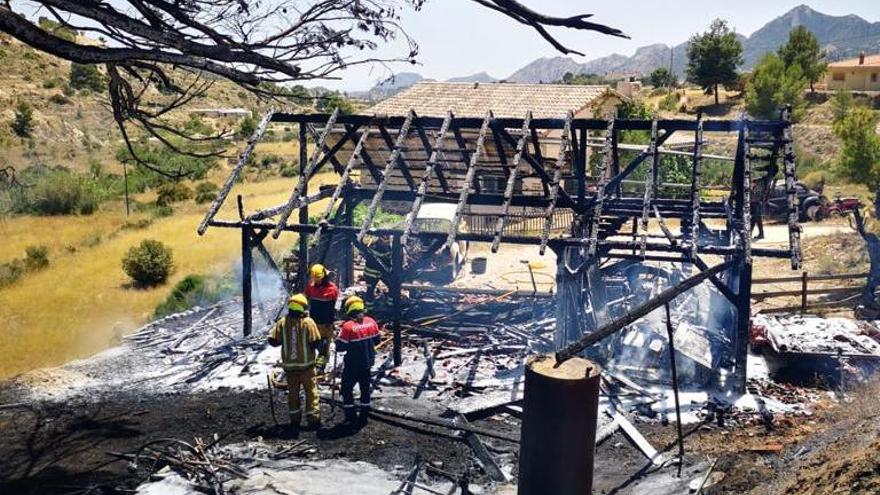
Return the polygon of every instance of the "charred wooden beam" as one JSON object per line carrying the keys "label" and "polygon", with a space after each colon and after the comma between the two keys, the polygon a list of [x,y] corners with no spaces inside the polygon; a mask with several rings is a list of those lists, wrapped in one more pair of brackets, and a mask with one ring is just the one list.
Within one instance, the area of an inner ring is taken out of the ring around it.
{"label": "charred wooden beam", "polygon": [[224,203],[237,180],[252,154],[255,147],[267,129],[269,124],[272,120],[273,115],[273,111],[269,111],[263,118],[258,125],[256,129],[249,139],[245,148],[239,156],[238,161],[221,189],[210,206],[208,211],[197,229],[199,235],[203,235]]}
{"label": "charred wooden beam", "polygon": [[300,178],[291,195],[284,210],[282,210],[277,226],[272,234],[273,238],[278,238],[287,222],[295,204],[303,195],[306,190],[309,178],[316,168],[323,149],[324,144],[339,115],[339,110],[337,107],[327,121],[324,129],[308,164],[302,171]]}
{"label": "charred wooden beam", "polygon": [[489,128],[493,116],[490,110],[486,115],[480,129],[473,154],[469,163],[457,206],[448,235],[445,246],[450,247],[455,242],[459,227],[459,222],[466,206],[477,168],[480,158],[484,151],[485,138]]}
{"label": "charred wooden beam", "polygon": [[[620,184],[620,182],[628,177],[631,173],[635,171],[644,160],[652,156],[649,148],[641,153],[633,160],[625,168],[609,181],[608,186],[612,191],[616,190]],[[661,146],[665,141],[669,139],[673,133],[672,131],[668,131],[664,134],[657,137],[656,143],[656,147]],[[627,122],[625,121],[618,121],[618,123]]]}
{"label": "charred wooden beam", "polygon": [[645,190],[643,200],[640,227],[642,234],[640,238],[641,240],[640,254],[644,256],[649,224],[649,213],[651,209],[657,183],[656,177],[659,164],[658,143],[658,126],[656,118],[652,122],[650,143],[647,152],[650,159],[650,168],[645,180]]}
{"label": "charred wooden beam", "polygon": [[692,181],[690,194],[691,202],[691,220],[690,231],[688,234],[690,246],[690,257],[697,258],[700,239],[700,208],[701,204],[700,197],[702,184],[701,183],[703,152],[703,124],[702,113],[698,114],[693,155],[692,174]]}
{"label": "charred wooden beam", "polygon": [[657,296],[640,305],[622,317],[601,327],[595,331],[586,335],[577,341],[556,352],[556,360],[560,363],[569,359],[596,343],[610,336],[645,316],[654,310],[670,302],[678,296],[698,285],[707,279],[730,267],[734,262],[726,261],[707,270],[694,275],[684,280],[676,286],[666,289]]}
{"label": "charred wooden beam", "polygon": [[[427,133],[421,125],[417,125],[416,128],[420,139],[429,159],[434,156],[436,150],[436,146],[432,146],[428,138]],[[441,167],[435,167],[433,173],[436,175],[441,187],[444,192],[449,192],[450,189],[448,181]],[[436,142],[441,136],[445,136],[445,132],[441,132],[440,136],[434,137]],[[447,131],[451,120],[450,116],[450,121],[447,125]],[[439,163],[439,159],[437,159],[435,163]],[[447,113],[451,115],[451,111]],[[445,124],[447,119],[444,119]],[[441,130],[443,126],[441,123]],[[440,154],[442,155],[442,150]]]}
{"label": "charred wooden beam", "polygon": [[[544,161],[539,152],[534,157],[527,153],[524,153],[522,158],[529,164],[542,181],[545,195],[549,197],[551,193],[553,178],[545,169],[544,165]],[[569,194],[560,188],[555,192],[566,203],[572,205],[571,207],[577,211],[579,206]],[[537,132],[534,127],[534,119],[532,122],[532,140],[534,149],[540,150],[540,144]],[[517,142],[506,130],[502,129],[500,132],[503,138],[513,145]]]}
{"label": "charred wooden beam", "polygon": [[[344,168],[335,155],[347,144],[349,140],[354,141],[360,126],[346,125],[344,134],[334,145],[328,146],[326,142],[322,145],[323,155],[316,164],[312,175],[317,174],[328,161],[332,164],[336,173],[341,174]],[[308,131],[316,141],[320,141],[321,133],[316,130],[313,126],[308,126]]]}
{"label": "charred wooden beam", "polygon": [[[327,120],[328,114],[295,114],[275,113],[272,122],[302,122],[320,124]],[[742,128],[742,122],[737,120],[712,120],[705,122],[704,131],[709,132],[737,132]],[[663,119],[658,122],[662,131],[680,131],[693,132],[696,127],[696,120],[672,119]],[[572,121],[572,129],[583,129],[601,131],[607,128],[607,119],[579,118]],[[754,132],[781,132],[785,124],[777,119],[768,121],[752,121],[751,125]],[[619,131],[635,130],[640,131],[649,131],[651,126],[650,121],[642,120],[620,120],[616,126]],[[342,115],[338,123],[353,125],[369,125],[376,122],[376,115]],[[533,124],[537,129],[561,130],[565,123],[565,118],[542,118],[533,120]],[[478,129],[482,121],[481,117],[457,117],[451,127],[463,129]],[[443,120],[443,116],[426,116],[418,118],[417,123],[425,128],[439,128]],[[517,129],[522,126],[522,118],[497,118],[499,128],[512,128]],[[405,116],[392,116],[383,120],[389,125],[398,126],[405,120]]]}
{"label": "charred wooden beam", "polygon": [[784,172],[786,188],[787,209],[788,213],[787,219],[789,234],[789,248],[792,254],[791,259],[792,270],[799,270],[803,260],[800,240],[801,228],[798,222],[798,211],[796,193],[796,159],[792,136],[791,118],[792,110],[790,104],[783,112],[782,116],[787,125],[783,128],[784,150]]}
{"label": "charred wooden beam", "polygon": [[494,254],[498,251],[505,222],[508,216],[515,189],[518,169],[523,153],[528,153],[527,148],[527,143],[531,130],[532,113],[528,111],[523,121],[523,125],[520,138],[516,146],[516,152],[510,165],[504,195],[501,213],[497,219],[494,231],[495,235],[492,243],[491,250]]}
{"label": "charred wooden beam", "polygon": [[344,189],[351,186],[350,177],[353,168],[361,161],[364,143],[369,139],[370,129],[366,129],[361,135],[350,158],[343,171],[336,188],[335,188],[325,209],[319,217],[318,224],[318,229],[315,233],[314,242],[317,246],[324,229],[324,225],[331,214]]}
{"label": "charred wooden beam", "polygon": [[425,171],[418,188],[415,199],[410,210],[405,219],[403,227],[402,242],[406,245],[415,221],[426,196],[431,178],[438,168],[438,157],[453,117],[452,112],[448,112],[446,117],[436,137],[430,157],[426,165]]}
{"label": "charred wooden beam", "polygon": [[[528,160],[529,154],[526,155],[527,161],[536,171],[539,169],[543,172],[543,164],[544,160],[540,146],[540,141],[537,129],[533,124],[530,129],[532,145],[533,145],[533,154],[536,160]],[[549,188],[548,184],[549,180],[544,181],[544,176],[542,176],[542,185],[545,195],[549,195]]]}
{"label": "charred wooden beam", "polygon": [[591,258],[596,255],[601,217],[602,217],[608,178],[608,169],[613,166],[614,159],[613,146],[615,131],[615,119],[610,119],[606,131],[604,152],[603,159],[599,162],[598,171],[599,180],[593,214],[590,225],[590,243],[588,249],[588,253]]}
{"label": "charred wooden beam", "polygon": [[[404,131],[402,126],[399,130],[398,138],[396,141],[392,139],[390,134],[384,125],[377,125],[380,133],[395,160],[395,164],[400,170],[410,189],[415,190],[416,186],[408,165],[406,161],[403,157],[406,145],[406,139],[412,126],[413,120],[409,120],[409,126],[407,126],[407,132],[404,133],[405,137],[401,143],[400,138],[400,133]],[[406,120],[403,124],[407,124]]]}
{"label": "charred wooden beam", "polygon": [[539,248],[539,254],[542,255],[545,253],[551,229],[557,201],[559,196],[560,184],[565,163],[566,153],[570,150],[571,122],[573,119],[573,113],[569,111],[566,117],[566,124],[563,129],[553,176],[550,188],[549,204],[545,214],[545,221],[541,237]]}
{"label": "charred wooden beam", "polygon": [[382,181],[378,185],[367,211],[366,217],[360,231],[357,236],[357,240],[362,242],[374,219],[384,192],[388,186],[388,182],[394,169],[398,163],[398,158],[404,145],[412,123],[415,116],[415,111],[409,110],[408,117],[403,123],[400,128],[397,138],[387,162],[383,175]]}
{"label": "charred wooden beam", "polygon": [[750,140],[750,131],[747,122],[743,130],[743,158],[744,162],[743,166],[742,185],[742,225],[740,231],[740,240],[745,263],[751,264],[752,226],[751,206],[752,202],[751,198],[752,176],[753,170],[752,161],[753,157]]}

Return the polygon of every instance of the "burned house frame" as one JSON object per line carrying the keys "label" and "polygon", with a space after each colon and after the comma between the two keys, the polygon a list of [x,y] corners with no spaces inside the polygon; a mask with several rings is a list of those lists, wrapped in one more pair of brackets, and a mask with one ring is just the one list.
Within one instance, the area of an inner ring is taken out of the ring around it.
{"label": "burned house frame", "polygon": [[[727,324],[733,355],[735,389],[744,389],[749,326],[753,257],[787,258],[796,270],[801,261],[790,109],[773,121],[739,120],[639,120],[575,118],[572,113],[556,118],[497,118],[489,111],[483,117],[421,116],[412,111],[398,116],[341,115],[338,110],[331,114],[268,113],[261,122],[197,230],[202,234],[210,227],[241,230],[243,265],[244,333],[250,333],[252,249],[256,249],[272,263],[261,241],[288,232],[299,233],[297,290],[305,284],[308,264],[330,258],[342,285],[354,284],[354,250],[380,269],[393,303],[394,359],[401,362],[401,291],[440,250],[456,241],[491,243],[493,253],[506,244],[524,244],[551,249],[557,256],[557,349],[573,343],[616,316],[605,292],[604,270],[613,263],[672,263],[703,272],[710,270],[709,258],[722,259],[726,267],[707,279],[731,308]],[[298,124],[300,173],[287,203],[247,214],[239,197],[239,219],[223,220],[215,218],[261,137],[271,123]],[[775,180],[778,174],[788,190],[788,247],[781,248],[752,247],[751,228],[755,185]],[[705,195],[702,181],[705,136],[710,132],[737,136],[727,196],[720,198]],[[680,180],[675,195],[661,178],[663,146],[673,134],[689,135],[686,154],[688,182]],[[414,218],[425,201],[456,204],[455,215],[448,232],[423,232],[414,227]],[[372,225],[379,205],[388,202],[405,205],[406,221],[389,229]],[[315,174],[329,167],[340,177],[337,183],[308,195],[308,184]],[[650,134],[648,145],[635,150],[620,143],[622,134],[637,130]],[[390,265],[377,257],[366,242],[381,236],[391,244]],[[415,238],[425,247],[417,258],[405,261],[403,246]],[[360,203],[368,204],[366,218],[358,225],[353,224],[353,210]],[[460,220],[481,219],[482,229],[459,231]],[[310,223],[310,205],[328,199],[330,203],[318,211],[318,223]],[[526,218],[537,221],[541,227],[532,231],[511,228]],[[637,170],[645,175],[634,192],[631,186]],[[660,232],[649,230],[649,223],[660,226]]]}

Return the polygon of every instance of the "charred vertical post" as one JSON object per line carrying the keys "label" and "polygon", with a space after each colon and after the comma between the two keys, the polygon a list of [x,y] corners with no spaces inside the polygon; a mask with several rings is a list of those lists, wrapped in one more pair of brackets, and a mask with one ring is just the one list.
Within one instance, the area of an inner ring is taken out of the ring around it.
{"label": "charred vertical post", "polygon": [[553,247],[557,258],[556,284],[557,288],[556,301],[556,328],[554,340],[556,349],[560,349],[579,339],[590,322],[585,313],[586,303],[584,291],[585,275],[585,262],[584,253],[581,249],[572,247]]}
{"label": "charred vertical post", "polygon": [[[343,265],[336,268],[340,275],[341,286],[349,286],[354,285],[355,281],[354,272],[354,251],[353,242],[354,233],[348,230],[341,234],[348,240],[343,245],[343,254],[341,258],[343,261]],[[352,199],[349,194],[343,196],[342,204],[343,212],[341,220],[342,225],[350,228],[353,224],[353,212],[358,202]]]}
{"label": "charred vertical post", "polygon": [[735,256],[737,260],[733,274],[736,278],[737,291],[736,320],[734,343],[734,390],[738,393],[746,393],[749,326],[751,315],[751,291],[752,275],[750,193],[751,183],[751,154],[749,122],[744,120],[742,129],[739,135],[733,182],[735,207],[733,228],[737,235],[738,252]]}
{"label": "charred vertical post", "polygon": [[524,405],[520,445],[518,495],[570,494],[589,494],[592,490],[593,467],[599,395],[599,367],[590,361],[580,358],[571,359],[559,364],[552,355],[542,355],[531,359],[526,367]]}
{"label": "charred vertical post", "polygon": [[241,226],[242,260],[242,293],[243,315],[243,335],[246,337],[250,335],[252,331],[252,271],[253,267],[252,246],[252,228],[246,223]]}
{"label": "charred vertical post", "polygon": [[395,366],[400,366],[402,360],[401,321],[402,317],[401,298],[402,281],[401,276],[403,272],[403,245],[399,234],[394,234],[392,240],[392,264],[390,277],[391,281],[391,285],[390,289],[393,303],[393,361]]}
{"label": "charred vertical post", "polygon": [[[305,232],[299,232],[299,238],[298,257],[299,263],[296,289],[301,290],[305,288],[308,278],[309,259],[308,258],[308,234]],[[308,179],[302,175],[306,172],[308,158],[307,147],[307,134],[306,123],[301,123],[299,127],[299,169],[301,180],[306,181]],[[304,225],[308,224],[308,205],[303,205],[299,210],[299,223]],[[307,194],[307,183],[305,189],[303,194]]]}

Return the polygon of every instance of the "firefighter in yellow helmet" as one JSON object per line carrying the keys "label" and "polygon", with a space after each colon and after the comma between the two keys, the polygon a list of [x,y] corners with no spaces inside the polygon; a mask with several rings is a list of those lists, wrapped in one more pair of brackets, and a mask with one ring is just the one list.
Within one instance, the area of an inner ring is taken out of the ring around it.
{"label": "firefighter in yellow helmet", "polygon": [[313,264],[310,270],[310,280],[305,289],[304,294],[308,299],[311,318],[315,321],[322,340],[319,350],[319,355],[317,359],[317,367],[322,373],[329,357],[330,344],[333,342],[334,332],[335,310],[336,302],[339,296],[339,289],[330,279],[329,271],[322,264]]}
{"label": "firefighter in yellow helmet", "polygon": [[357,296],[348,297],[344,304],[346,320],[342,325],[336,343],[336,349],[341,352],[345,352],[341,386],[341,392],[343,399],[343,408],[347,422],[353,422],[358,419],[354,401],[354,387],[358,385],[360,393],[360,421],[366,421],[370,408],[371,386],[370,374],[376,354],[375,346],[379,343],[380,331],[378,324],[373,318],[364,314],[365,308],[364,300]]}
{"label": "firefighter in yellow helmet", "polygon": [[320,425],[320,415],[315,367],[317,351],[321,338],[315,323],[307,314],[308,301],[304,294],[295,294],[288,301],[288,313],[277,322],[270,330],[268,340],[271,346],[281,346],[282,364],[287,376],[288,388],[288,402],[291,425],[298,428],[302,419],[302,405],[300,399],[300,391],[302,387],[305,397],[305,416],[309,427],[316,427]]}

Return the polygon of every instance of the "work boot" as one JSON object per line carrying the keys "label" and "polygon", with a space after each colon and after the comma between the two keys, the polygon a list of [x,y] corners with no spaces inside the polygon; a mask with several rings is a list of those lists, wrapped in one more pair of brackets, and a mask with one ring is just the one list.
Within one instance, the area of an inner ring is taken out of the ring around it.
{"label": "work boot", "polygon": [[307,428],[312,429],[316,429],[320,428],[321,424],[321,420],[320,418],[316,416],[308,415],[306,418]]}
{"label": "work boot", "polygon": [[353,406],[348,407],[344,407],[345,421],[347,423],[352,424],[356,422],[358,418],[357,412]]}
{"label": "work boot", "polygon": [[370,411],[371,409],[369,405],[360,405],[358,408],[358,412],[359,416],[358,419],[360,424],[363,425],[367,423],[369,418]]}
{"label": "work boot", "polygon": [[300,424],[301,424],[302,418],[300,413],[291,413],[289,417],[290,417],[290,426],[292,427],[299,428]]}

